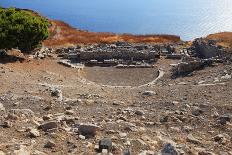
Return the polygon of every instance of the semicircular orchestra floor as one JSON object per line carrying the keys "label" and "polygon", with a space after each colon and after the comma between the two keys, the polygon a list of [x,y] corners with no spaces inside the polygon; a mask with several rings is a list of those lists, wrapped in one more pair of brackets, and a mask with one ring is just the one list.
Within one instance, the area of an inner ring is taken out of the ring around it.
{"label": "semicircular orchestra floor", "polygon": [[96,67],[85,67],[81,72],[81,76],[86,79],[93,82],[98,83],[96,84],[115,86],[137,86],[145,84],[150,82],[157,78],[158,74],[158,70],[155,66],[155,68],[127,68],[121,69],[123,68],[107,67],[98,67],[94,66]]}

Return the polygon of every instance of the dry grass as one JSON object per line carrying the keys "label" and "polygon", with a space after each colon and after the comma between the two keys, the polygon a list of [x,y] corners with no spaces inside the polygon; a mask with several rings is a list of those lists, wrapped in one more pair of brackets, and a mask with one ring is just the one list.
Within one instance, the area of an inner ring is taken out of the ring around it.
{"label": "dry grass", "polygon": [[220,45],[232,48],[232,32],[224,32],[220,33],[212,34],[206,37],[209,39],[213,39],[219,41],[219,43]]}
{"label": "dry grass", "polygon": [[141,35],[121,34],[122,35],[111,33],[102,33],[90,32],[76,29],[61,21],[51,20],[50,21],[52,25],[49,30],[50,32],[50,37],[46,40],[43,42],[45,46],[53,47],[62,46],[66,46],[82,44],[104,43],[113,43],[119,41],[124,41],[132,43],[164,43],[177,42],[181,41],[179,36],[169,35]]}

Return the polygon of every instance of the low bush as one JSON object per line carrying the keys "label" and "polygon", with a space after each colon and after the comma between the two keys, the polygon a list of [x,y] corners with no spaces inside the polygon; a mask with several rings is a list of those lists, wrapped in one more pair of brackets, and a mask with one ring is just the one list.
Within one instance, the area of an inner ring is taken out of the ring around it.
{"label": "low bush", "polygon": [[9,8],[7,9],[0,8],[0,49],[4,49],[17,48],[21,50],[26,52],[31,50],[36,47],[44,40],[48,37],[49,33],[48,31],[49,23],[46,19],[42,17],[29,12],[30,11],[21,10],[13,8]]}

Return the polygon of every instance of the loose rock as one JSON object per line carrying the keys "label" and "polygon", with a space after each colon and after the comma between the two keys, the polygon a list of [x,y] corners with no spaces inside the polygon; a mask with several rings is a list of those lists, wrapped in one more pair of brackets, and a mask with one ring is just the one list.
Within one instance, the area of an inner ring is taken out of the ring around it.
{"label": "loose rock", "polygon": [[99,141],[99,149],[100,153],[103,149],[109,150],[107,151],[110,152],[112,148],[112,140],[109,138],[105,138]]}
{"label": "loose rock", "polygon": [[56,145],[53,141],[49,140],[44,146],[45,148],[49,148],[50,149],[55,147]]}
{"label": "loose rock", "polygon": [[175,147],[176,146],[171,145],[173,144],[168,143],[167,144],[166,143],[161,151],[161,154],[164,155],[178,155],[178,153]]}
{"label": "loose rock", "polygon": [[229,115],[222,115],[224,116],[220,116],[218,119],[218,121],[221,125],[225,125],[226,123],[231,121],[231,116]]}
{"label": "loose rock", "polygon": [[5,111],[5,108],[1,102],[0,104],[0,112],[3,111]]}
{"label": "loose rock", "polygon": [[200,144],[202,143],[191,134],[188,134],[187,139],[188,142],[195,144]]}
{"label": "loose rock", "polygon": [[94,137],[97,133],[97,131],[101,130],[99,129],[101,128],[97,126],[92,124],[83,124],[78,127],[79,134],[84,136],[88,138]]}
{"label": "loose rock", "polygon": [[52,130],[53,129],[57,129],[58,127],[58,126],[57,122],[53,121],[48,121],[50,122],[46,122],[40,125],[39,128],[40,129],[42,129],[44,131]]}
{"label": "loose rock", "polygon": [[147,96],[151,96],[156,95],[156,92],[152,91],[147,91],[143,92],[143,95]]}
{"label": "loose rock", "polygon": [[14,150],[13,155],[31,155],[31,153],[29,149],[25,146],[24,145],[20,145],[18,150]]}
{"label": "loose rock", "polygon": [[138,111],[135,111],[135,114],[140,116],[144,115],[144,112],[140,110],[136,110]]}
{"label": "loose rock", "polygon": [[202,109],[195,107],[192,112],[192,113],[194,116],[198,116],[202,114],[204,111]]}
{"label": "loose rock", "polygon": [[39,137],[40,136],[40,132],[36,129],[31,129],[29,132],[29,136],[33,138]]}

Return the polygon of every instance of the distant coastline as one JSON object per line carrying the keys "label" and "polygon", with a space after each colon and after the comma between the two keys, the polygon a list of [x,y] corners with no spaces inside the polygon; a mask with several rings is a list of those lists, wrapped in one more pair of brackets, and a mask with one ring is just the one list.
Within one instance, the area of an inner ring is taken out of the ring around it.
{"label": "distant coastline", "polygon": [[[183,42],[180,37],[176,35],[160,34],[135,35],[131,34],[120,34],[108,32],[91,32],[87,30],[82,30],[75,28],[64,22],[63,21],[50,19],[33,10],[27,9],[16,8],[16,9],[21,10],[28,11],[32,13],[37,16],[42,16],[48,19],[51,24],[50,29],[49,27],[50,37],[42,43],[45,44],[43,45],[50,47],[72,46],[77,45],[84,44],[107,43],[112,43],[116,42],[121,41],[132,43],[147,43],[151,44],[168,43],[174,43]],[[232,40],[232,32],[219,32],[221,33],[211,34],[209,35],[205,38],[218,40],[223,45],[228,46],[232,46],[231,44]]]}
{"label": "distant coastline", "polygon": [[34,10],[51,19],[63,21],[71,26],[71,27],[83,30],[87,30],[90,32],[110,32],[118,34],[128,33],[135,35],[158,34],[177,35],[184,41],[190,41],[196,38],[205,37],[210,34],[226,31],[232,31],[232,19],[230,16],[232,13],[231,7],[232,5],[232,1],[224,0],[220,1],[214,0],[203,0],[205,1],[198,0],[196,1],[192,0],[188,1],[158,0],[154,1],[152,0],[148,1],[132,0],[125,1],[121,0],[109,1],[108,0],[92,1],[75,0],[67,2],[63,0],[57,2],[56,0],[43,1],[7,0],[2,0],[0,4],[4,7],[16,7]]}

